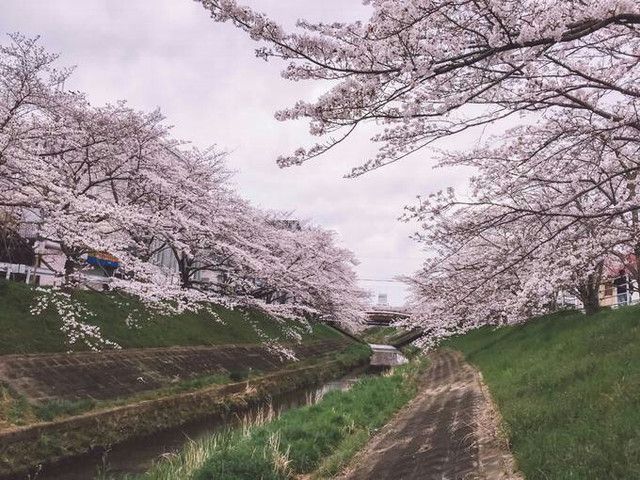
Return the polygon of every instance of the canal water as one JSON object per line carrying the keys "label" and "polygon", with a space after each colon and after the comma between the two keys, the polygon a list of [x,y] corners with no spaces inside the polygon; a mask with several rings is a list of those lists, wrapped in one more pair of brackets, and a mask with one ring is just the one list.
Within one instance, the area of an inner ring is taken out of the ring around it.
{"label": "canal water", "polygon": [[386,363],[377,356],[374,349],[371,366],[355,370],[342,378],[319,385],[287,393],[262,402],[240,413],[221,415],[203,419],[147,436],[124,442],[113,447],[107,451],[69,459],[31,476],[34,480],[89,480],[95,478],[117,477],[123,474],[142,473],[148,470],[158,458],[179,452],[187,442],[210,436],[224,431],[246,422],[250,424],[262,417],[273,415],[277,416],[288,409],[314,404],[320,401],[326,393],[337,390],[346,391],[365,374],[379,374],[407,360],[396,350],[397,357],[385,350],[384,355],[392,361]]}

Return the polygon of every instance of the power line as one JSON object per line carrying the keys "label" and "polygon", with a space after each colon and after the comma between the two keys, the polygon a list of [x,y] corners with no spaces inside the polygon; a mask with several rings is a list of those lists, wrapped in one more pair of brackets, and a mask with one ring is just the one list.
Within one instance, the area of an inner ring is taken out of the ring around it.
{"label": "power line", "polygon": [[357,279],[360,281],[377,282],[381,282],[400,283],[405,283],[401,281],[400,280],[388,279],[374,279],[362,278]]}
{"label": "power line", "polygon": [[401,256],[376,256],[360,255],[356,255],[358,259],[363,258],[373,259],[394,260],[413,260],[424,261],[427,257],[423,257]]}

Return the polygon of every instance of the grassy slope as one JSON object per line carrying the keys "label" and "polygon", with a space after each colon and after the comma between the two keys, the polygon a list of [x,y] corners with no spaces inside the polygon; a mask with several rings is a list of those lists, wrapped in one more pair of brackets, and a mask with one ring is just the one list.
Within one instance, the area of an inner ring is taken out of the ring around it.
{"label": "grassy slope", "polygon": [[388,344],[398,337],[405,333],[405,330],[396,327],[380,326],[375,326],[367,329],[362,332],[361,336],[364,341],[368,343],[384,344]]}
{"label": "grassy slope", "polygon": [[604,311],[589,319],[577,312],[558,314],[541,318],[521,326],[498,329],[485,328],[451,340],[445,345],[463,351],[468,360],[480,368],[501,411],[519,468],[528,480],[539,479],[640,479],[640,307],[629,307],[614,311]]}
{"label": "grassy slope", "polygon": [[[207,312],[192,313],[187,312],[177,316],[156,316],[145,314],[144,309],[135,299],[96,292],[78,292],[75,296],[97,315],[88,322],[100,326],[104,338],[115,342],[125,348],[202,345],[237,343],[260,343],[260,338],[252,326],[239,311],[216,306],[213,308],[225,323],[218,322]],[[30,310],[37,292],[24,284],[0,280],[0,354],[46,352],[63,352],[69,350],[65,336],[60,330],[61,322],[56,313],[50,309],[37,316],[31,315]],[[258,312],[251,312],[250,317],[269,337],[284,341],[282,323]],[[327,326],[314,324],[312,333],[301,332],[304,340],[316,340],[334,338],[340,334]],[[139,316],[138,329],[126,326],[125,317],[136,308],[144,313]],[[79,344],[72,348],[81,351],[84,346]]]}

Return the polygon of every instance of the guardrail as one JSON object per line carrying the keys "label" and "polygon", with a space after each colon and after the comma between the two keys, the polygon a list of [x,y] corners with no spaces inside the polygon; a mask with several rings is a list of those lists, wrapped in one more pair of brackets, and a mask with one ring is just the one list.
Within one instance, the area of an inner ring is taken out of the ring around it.
{"label": "guardrail", "polygon": [[[599,297],[601,307],[607,307],[615,309],[623,306],[634,305],[640,303],[640,293],[635,284],[632,284],[631,291],[627,291],[626,294],[619,294],[621,295],[625,295],[624,299],[619,298],[617,293],[604,294]],[[558,303],[558,306],[562,308],[572,308],[578,310],[584,311],[584,307],[581,301],[577,299],[574,295],[560,295]]]}
{"label": "guardrail", "polygon": [[[46,285],[51,286],[62,282],[63,273],[43,267],[37,267],[29,265],[0,262],[0,278],[7,280],[22,282],[28,284],[41,284],[43,276],[50,280]],[[76,273],[71,276],[79,283],[98,285],[103,284],[108,284],[111,278],[99,276]],[[17,280],[16,276],[22,277]]]}
{"label": "guardrail", "polygon": [[13,275],[25,275],[25,283],[31,283],[32,278],[36,278],[38,276],[44,276],[55,277],[59,276],[58,273],[47,268],[30,266],[30,265],[0,262],[0,276],[3,272],[5,280],[11,280]]}

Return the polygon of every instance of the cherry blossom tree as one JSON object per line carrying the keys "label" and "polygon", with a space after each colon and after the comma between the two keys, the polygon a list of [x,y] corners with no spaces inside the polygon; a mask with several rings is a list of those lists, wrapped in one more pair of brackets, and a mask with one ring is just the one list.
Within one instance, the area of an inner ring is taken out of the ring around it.
{"label": "cherry blossom tree", "polygon": [[33,145],[45,142],[47,121],[51,119],[50,110],[68,102],[71,97],[60,92],[60,87],[71,72],[67,70],[56,70],[53,65],[58,56],[49,54],[37,43],[37,39],[29,39],[19,34],[11,34],[9,45],[0,45],[0,207],[2,216],[4,236],[12,237],[18,234],[16,229],[21,219],[21,208],[30,206],[31,202],[22,190],[25,183],[23,172],[29,172],[30,176],[42,175],[40,158],[33,152]]}
{"label": "cherry blossom tree", "polygon": [[[50,266],[65,279],[65,291],[87,283],[87,256],[106,252],[119,260],[117,275],[107,280],[110,287],[139,298],[156,311],[174,313],[186,309],[206,309],[211,302],[234,307],[257,307],[272,315],[286,316],[306,322],[309,317],[350,323],[362,321],[365,295],[357,285],[353,254],[337,246],[333,234],[315,226],[293,231],[276,225],[273,215],[257,209],[241,198],[230,183],[231,174],[225,164],[226,154],[215,147],[199,150],[173,138],[159,111],[141,113],[122,102],[97,107],[90,104],[83,93],[65,92],[62,85],[70,71],[57,72],[52,65],[57,57],[49,55],[33,40],[13,34],[10,47],[0,47],[0,118],[0,226],[5,238],[21,240],[19,226],[26,212],[37,221],[39,239],[57,245],[66,260],[64,266]],[[69,291],[58,292],[44,289],[34,313],[50,306],[58,311],[71,342],[83,341],[93,348],[112,346],[89,321],[90,313],[81,305],[77,305]]]}
{"label": "cherry blossom tree", "polygon": [[[493,141],[494,147],[484,146],[472,151],[449,155],[446,161],[475,167],[478,174],[471,180],[471,194],[462,199],[450,191],[421,200],[419,206],[409,209],[411,215],[422,223],[425,233],[417,238],[428,243],[435,238],[450,236],[462,241],[484,236],[496,228],[508,228],[517,233],[535,231],[509,265],[514,266],[533,261],[540,272],[547,274],[552,270],[562,277],[562,262],[549,262],[546,257],[577,258],[565,272],[580,276],[574,266],[582,265],[584,275],[575,284],[577,293],[590,313],[598,308],[598,292],[603,262],[614,254],[625,259],[636,247],[639,236],[636,214],[638,200],[635,194],[636,147],[628,144],[617,145],[608,137],[584,124],[578,115],[558,121],[539,122],[535,125],[515,128]],[[553,285],[567,287],[566,282],[557,278],[548,281]]]}
{"label": "cherry blossom tree", "polygon": [[295,309],[303,308],[320,318],[343,323],[347,325],[362,323],[369,295],[357,286],[357,280],[354,268],[357,262],[352,252],[337,245],[335,233],[321,228],[293,223],[293,227],[283,219],[269,219],[268,223],[271,228],[270,240],[268,243],[271,266],[256,277],[258,281],[252,295],[262,298],[268,303],[288,304]]}
{"label": "cherry blossom tree", "polygon": [[427,331],[432,337],[441,338],[485,325],[501,325],[521,322],[533,316],[544,314],[555,310],[559,291],[572,292],[584,303],[587,313],[594,313],[599,307],[599,290],[604,262],[616,246],[617,235],[608,235],[606,222],[599,220],[591,222],[589,231],[582,222],[575,224],[561,222],[561,227],[541,217],[524,217],[504,225],[483,226],[480,234],[468,233],[489,218],[489,212],[481,212],[476,208],[458,207],[455,215],[447,213],[434,220],[434,227],[423,230],[421,240],[434,254],[418,272],[406,279],[412,291],[410,302],[415,314],[411,321]]}
{"label": "cherry blossom tree", "polygon": [[327,91],[313,102],[301,101],[275,114],[279,120],[309,119],[311,133],[325,140],[277,159],[281,167],[303,163],[344,142],[361,124],[374,123],[380,130],[371,140],[381,144],[377,155],[349,173],[354,177],[399,160],[451,136],[478,131],[478,127],[520,124],[471,151],[440,153],[439,166],[472,166],[476,172],[467,194],[459,195],[451,190],[422,199],[408,211],[407,219],[418,220],[421,230],[416,237],[434,256],[408,282],[412,285],[415,320],[435,336],[485,324],[519,321],[552,308],[558,288],[576,292],[590,314],[598,309],[598,293],[604,265],[614,257],[627,260],[631,253],[640,254],[637,187],[640,91],[637,87],[640,76],[640,9],[637,3],[625,0],[551,1],[545,2],[504,0],[447,2],[442,0],[372,0],[372,14],[368,22],[316,24],[300,20],[294,33],[288,33],[266,15],[238,5],[234,0],[200,0],[215,21],[232,23],[263,44],[255,53],[265,59],[276,57],[288,62],[282,76],[289,79],[327,81]]}
{"label": "cherry blossom tree", "polygon": [[622,138],[637,138],[638,60],[640,13],[637,3],[629,0],[550,1],[546,2],[505,0],[448,2],[441,0],[384,0],[368,1],[374,10],[368,22],[317,24],[299,20],[297,32],[289,33],[266,15],[238,5],[235,0],[199,0],[216,21],[232,23],[266,45],[256,50],[258,56],[267,59],[276,57],[288,62],[282,76],[292,80],[326,80],[331,82],[328,91],[314,102],[301,101],[275,115],[282,120],[309,118],[311,133],[328,140],[279,158],[281,166],[298,164],[321,154],[344,140],[362,123],[372,122],[385,127],[371,139],[381,144],[378,155],[351,173],[357,175],[398,160],[440,139],[517,114],[563,109],[592,115]]}

